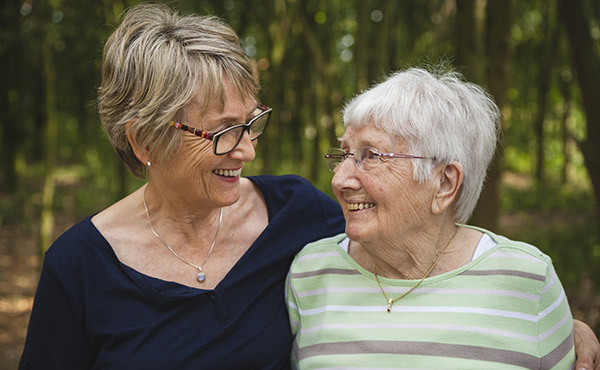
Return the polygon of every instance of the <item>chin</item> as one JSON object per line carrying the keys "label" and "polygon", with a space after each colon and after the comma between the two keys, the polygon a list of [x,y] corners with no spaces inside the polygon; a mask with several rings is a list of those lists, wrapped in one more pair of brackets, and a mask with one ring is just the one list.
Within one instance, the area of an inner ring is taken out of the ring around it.
{"label": "chin", "polygon": [[239,195],[233,198],[230,198],[225,206],[230,206],[236,203],[240,200],[240,196]]}
{"label": "chin", "polygon": [[368,235],[364,227],[360,227],[359,225],[348,225],[347,223],[346,227],[345,232],[348,238],[352,240],[352,241],[359,242],[366,240]]}
{"label": "chin", "polygon": [[227,207],[232,205],[236,203],[241,197],[241,195],[239,191],[230,191],[224,194],[220,194],[216,197],[214,198],[213,202],[219,207]]}

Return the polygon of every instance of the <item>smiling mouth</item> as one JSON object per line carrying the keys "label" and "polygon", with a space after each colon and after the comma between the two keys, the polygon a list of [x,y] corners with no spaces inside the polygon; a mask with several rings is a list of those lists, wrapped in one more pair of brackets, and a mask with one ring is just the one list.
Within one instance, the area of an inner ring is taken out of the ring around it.
{"label": "smiling mouth", "polygon": [[215,174],[219,176],[228,177],[235,177],[240,176],[242,169],[240,168],[241,169],[233,170],[228,170],[218,169],[211,171]]}
{"label": "smiling mouth", "polygon": [[348,203],[347,205],[347,209],[351,211],[355,211],[360,210],[372,208],[376,206],[376,204],[374,203]]}

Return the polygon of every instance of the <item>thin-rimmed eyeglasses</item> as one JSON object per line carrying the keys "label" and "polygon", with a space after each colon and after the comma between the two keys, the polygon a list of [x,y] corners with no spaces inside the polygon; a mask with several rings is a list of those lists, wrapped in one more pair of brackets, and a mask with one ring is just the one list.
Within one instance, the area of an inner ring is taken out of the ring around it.
{"label": "thin-rimmed eyeglasses", "polygon": [[358,169],[369,170],[373,169],[378,166],[380,162],[384,161],[391,158],[418,159],[436,159],[433,157],[429,157],[398,153],[381,153],[375,148],[368,146],[363,146],[356,149],[355,153],[338,148],[329,148],[325,156],[329,170],[335,172],[336,168],[347,158],[352,157],[354,163]]}

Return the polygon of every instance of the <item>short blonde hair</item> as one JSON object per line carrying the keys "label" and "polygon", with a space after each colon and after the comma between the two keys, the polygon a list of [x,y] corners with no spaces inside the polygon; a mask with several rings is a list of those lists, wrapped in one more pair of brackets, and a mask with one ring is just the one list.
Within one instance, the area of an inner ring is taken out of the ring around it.
{"label": "short blonde hair", "polygon": [[165,5],[155,4],[140,4],[127,10],[121,23],[108,39],[104,47],[101,85],[99,89],[98,107],[101,120],[113,147],[121,159],[133,174],[141,178],[145,177],[146,167],[135,155],[127,138],[127,131],[131,130],[138,145],[150,148],[150,156],[154,162],[163,163],[181,147],[181,133],[177,130],[169,130],[168,122],[180,115],[196,94],[201,93],[203,111],[209,106],[224,109],[224,96],[223,79],[226,74],[232,83],[236,92],[244,99],[255,99],[259,89],[255,71],[240,45],[239,38],[230,27],[214,16],[182,16]]}

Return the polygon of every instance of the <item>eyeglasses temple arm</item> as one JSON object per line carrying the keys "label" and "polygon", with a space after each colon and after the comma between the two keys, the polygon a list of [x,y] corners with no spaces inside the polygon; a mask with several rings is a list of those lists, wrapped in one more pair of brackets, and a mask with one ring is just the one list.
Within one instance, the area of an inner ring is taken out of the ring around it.
{"label": "eyeglasses temple arm", "polygon": [[170,121],[169,124],[174,127],[181,130],[189,132],[195,135],[209,140],[213,140],[213,134],[212,134],[208,132],[191,127],[180,123],[175,121]]}
{"label": "eyeglasses temple arm", "polygon": [[378,156],[385,158],[395,158],[416,159],[435,159],[435,157],[428,157],[411,155],[407,154],[397,153],[377,153]]}

